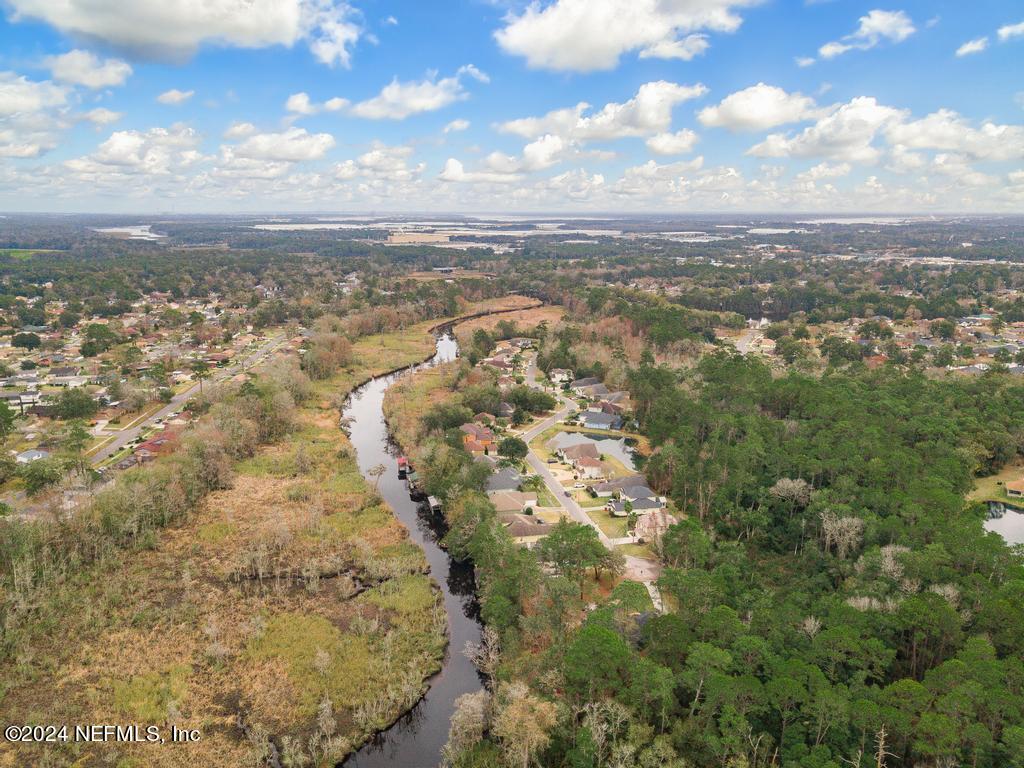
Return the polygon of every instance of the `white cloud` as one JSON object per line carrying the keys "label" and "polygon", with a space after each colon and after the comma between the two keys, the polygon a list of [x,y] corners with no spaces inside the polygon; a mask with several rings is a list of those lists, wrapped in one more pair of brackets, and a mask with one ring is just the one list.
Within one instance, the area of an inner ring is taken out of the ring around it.
{"label": "white cloud", "polygon": [[481,82],[488,82],[487,76],[471,64],[458,69],[456,75],[437,80],[432,77],[421,81],[409,82],[400,82],[396,77],[376,97],[352,105],[350,112],[356,116],[369,119],[387,119],[400,120],[415,114],[441,109],[455,102],[467,99],[469,95],[462,83],[462,77],[467,75]]}
{"label": "white cloud", "polygon": [[102,126],[110,124],[119,120],[123,117],[123,113],[116,112],[105,108],[99,107],[84,113],[83,117],[88,121],[92,122],[98,126]]}
{"label": "white cloud", "polygon": [[819,54],[822,58],[830,59],[851,50],[868,50],[875,47],[883,41],[899,43],[911,36],[916,30],[909,16],[904,11],[887,11],[875,9],[859,19],[859,26],[857,30],[838,41],[827,43],[819,48]]}
{"label": "white cloud", "polygon": [[1017,37],[1024,36],[1024,20],[1018,23],[1005,25],[1000,27],[997,32],[997,35],[1000,41],[1003,42]]}
{"label": "white cloud", "polygon": [[880,152],[872,145],[878,132],[886,126],[899,122],[906,115],[902,111],[878,104],[873,97],[856,97],[848,103],[839,106],[800,133],[789,136],[782,134],[770,134],[765,140],[748,150],[748,154],[761,157],[820,157],[855,162],[873,162],[878,159]]}
{"label": "white cloud", "polygon": [[461,161],[454,158],[448,158],[442,171],[437,178],[443,182],[456,183],[491,183],[506,184],[514,182],[520,178],[517,174],[513,174],[487,171],[466,171]]}
{"label": "white cloud", "polygon": [[831,165],[825,162],[823,162],[795,176],[797,181],[815,181],[840,178],[849,174],[853,167],[848,163],[842,163]]}
{"label": "white cloud", "polygon": [[304,40],[315,57],[323,63],[349,66],[351,51],[362,31],[352,7],[343,0],[244,0],[134,0],[128,3],[114,0],[10,0],[14,20],[39,19],[67,34],[95,39],[139,54],[178,57],[192,55],[202,43],[247,48],[257,48],[279,45],[291,46]]}
{"label": "white cloud", "polygon": [[678,155],[690,153],[696,145],[699,139],[698,135],[693,130],[686,129],[673,133],[660,133],[646,140],[646,145],[649,150],[659,155]]}
{"label": "white cloud", "polygon": [[988,47],[988,37],[984,36],[983,37],[971,40],[962,44],[956,51],[955,54],[957,57],[961,57],[982,52]]}
{"label": "white cloud", "polygon": [[718,106],[710,106],[700,111],[698,117],[701,123],[707,126],[728,128],[733,131],[761,130],[807,119],[820,114],[813,99],[798,93],[788,93],[779,87],[767,85],[763,82],[728,95]]}
{"label": "white cloud", "polygon": [[67,96],[67,90],[49,81],[32,81],[13,72],[0,72],[0,116],[37,112],[43,109],[65,105]]}
{"label": "white cloud", "polygon": [[285,104],[286,111],[302,115],[311,115],[320,110],[311,104],[308,94],[304,92],[301,92],[290,95]]}
{"label": "white cloud", "polygon": [[239,139],[247,137],[256,133],[257,129],[252,123],[246,122],[234,122],[226,129],[223,135],[225,139]]}
{"label": "white cloud", "polygon": [[46,57],[43,62],[50,70],[55,80],[76,85],[80,85],[93,89],[122,85],[132,73],[132,68],[127,62],[117,59],[107,59],[102,61],[89,51],[75,49],[64,54]]}
{"label": "white cloud", "polygon": [[393,26],[398,25],[399,22],[395,16],[392,15],[385,18],[383,23],[386,25]]}
{"label": "white cloud", "polygon": [[887,169],[896,173],[908,173],[917,171],[924,167],[927,162],[921,153],[912,151],[900,144],[896,144],[891,147]]}
{"label": "white cloud", "polygon": [[162,104],[175,106],[183,104],[191,98],[195,94],[194,90],[183,91],[178,89],[171,89],[160,94],[156,100]]}
{"label": "white cloud", "polygon": [[339,97],[334,97],[323,103],[323,109],[329,112],[336,112],[345,109],[350,104],[349,100]]}
{"label": "white cloud", "polygon": [[448,134],[446,133],[465,131],[470,127],[470,121],[463,119],[455,119],[447,124],[443,129],[443,133]]}
{"label": "white cloud", "polygon": [[703,34],[691,34],[679,40],[670,39],[662,40],[640,51],[639,58],[643,59],[647,58],[674,59],[689,61],[705,52],[710,46],[707,35]]}
{"label": "white cloud", "polygon": [[547,134],[528,144],[524,147],[521,157],[515,157],[499,152],[493,152],[484,160],[489,171],[506,174],[513,174],[543,170],[559,162],[569,147],[568,143],[560,136]]}
{"label": "white cloud", "polygon": [[144,131],[130,130],[113,132],[91,155],[66,161],[63,166],[83,180],[90,180],[99,183],[112,181],[114,177],[133,175],[161,176],[176,173],[196,162],[200,157],[197,151],[201,137],[192,129],[182,124],[176,124],[169,128],[154,128]]}
{"label": "white cloud", "polygon": [[25,158],[36,157],[58,146],[61,133],[71,125],[66,116],[69,90],[50,81],[32,81],[14,72],[0,72],[0,157]]}
{"label": "white cloud", "polygon": [[889,142],[914,150],[928,149],[961,154],[976,160],[995,161],[1015,160],[1024,158],[1024,125],[1001,125],[986,121],[978,128],[973,127],[968,120],[952,110],[943,109],[918,120],[891,124],[887,131]]}
{"label": "white cloud", "polygon": [[673,107],[677,104],[703,95],[708,90],[702,85],[681,85],[664,81],[654,81],[640,86],[635,97],[624,103],[608,103],[597,113],[584,115],[591,105],[582,102],[575,107],[552,111],[543,116],[518,119],[503,123],[497,126],[500,131],[534,139],[548,133],[580,141],[605,140],[634,136],[642,137],[665,132],[670,127]]}
{"label": "white cloud", "polygon": [[953,153],[940,153],[933,158],[932,169],[936,172],[953,178],[960,184],[973,187],[979,187],[996,184],[998,180],[990,175],[979,171],[971,166],[969,158]]}
{"label": "white cloud", "polygon": [[334,166],[334,177],[344,181],[359,176],[378,181],[409,182],[418,178],[426,168],[425,164],[421,162],[411,167],[407,164],[414,151],[411,146],[390,146],[376,141],[370,150],[353,160],[348,160]]}
{"label": "white cloud", "polygon": [[796,57],[795,62],[798,67],[804,68],[812,66],[817,60],[813,57]]}
{"label": "white cloud", "polygon": [[509,13],[505,19],[505,26],[494,33],[500,47],[508,53],[524,57],[530,67],[583,72],[614,69],[623,53],[638,50],[646,57],[690,59],[707,48],[707,41],[690,35],[698,31],[735,32],[743,21],[735,10],[753,4],[758,0],[570,0],[556,0],[545,5],[536,0],[519,13]]}
{"label": "white cloud", "polygon": [[333,136],[327,133],[310,134],[304,128],[292,127],[282,132],[251,135],[233,149],[237,157],[259,160],[290,162],[296,162],[319,159],[336,144]]}

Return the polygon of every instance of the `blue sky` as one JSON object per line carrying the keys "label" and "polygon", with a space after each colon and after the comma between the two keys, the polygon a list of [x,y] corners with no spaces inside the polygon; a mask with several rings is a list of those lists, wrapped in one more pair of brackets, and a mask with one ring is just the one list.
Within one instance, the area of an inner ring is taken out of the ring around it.
{"label": "blue sky", "polygon": [[468,0],[438,3],[361,0],[205,0],[201,17],[183,0],[0,0],[0,209],[48,211],[669,211],[1011,211],[1024,210],[1024,7],[1016,1],[878,3],[843,0],[544,0],[532,3]]}

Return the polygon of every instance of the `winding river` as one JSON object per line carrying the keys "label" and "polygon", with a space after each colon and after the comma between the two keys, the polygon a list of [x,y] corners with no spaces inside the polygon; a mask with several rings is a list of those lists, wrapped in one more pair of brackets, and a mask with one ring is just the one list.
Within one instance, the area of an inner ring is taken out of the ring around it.
{"label": "winding river", "polygon": [[[472,565],[453,561],[438,544],[445,531],[443,522],[410,499],[405,481],[398,477],[397,448],[389,436],[383,413],[385,391],[408,370],[373,379],[352,393],[343,412],[357,456],[358,466],[365,477],[374,482],[368,470],[382,464],[387,470],[380,478],[377,490],[425,553],[431,575],[441,589],[449,626],[449,647],[440,672],[430,679],[428,692],[412,710],[342,763],[345,768],[435,768],[439,765],[456,699],[463,694],[478,691],[483,685],[475,667],[462,651],[467,642],[479,642],[481,630]],[[435,355],[426,363],[411,370],[455,359],[458,344],[448,332],[438,337]]]}

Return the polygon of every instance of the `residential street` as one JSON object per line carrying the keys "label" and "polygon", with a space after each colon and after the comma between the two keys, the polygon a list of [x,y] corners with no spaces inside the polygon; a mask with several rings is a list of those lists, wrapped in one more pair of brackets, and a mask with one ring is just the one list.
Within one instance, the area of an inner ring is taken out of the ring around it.
{"label": "residential street", "polygon": [[[611,540],[590,516],[573,498],[566,496],[564,487],[556,479],[545,462],[540,459],[531,447],[526,459],[533,472],[541,477],[549,491],[567,512],[570,517],[577,522],[591,527],[596,531],[602,544],[611,549],[620,544],[633,542],[632,538]],[[649,594],[656,609],[660,612],[664,611],[661,596],[655,584],[661,573],[661,566],[659,562],[626,554],[626,578],[643,583]],[[538,436],[564,419],[576,405],[561,393],[556,392],[560,405],[558,410],[521,434],[521,438],[529,445]],[[541,388],[537,380],[536,355],[528,363],[526,379],[530,387]]]}
{"label": "residential street", "polygon": [[[132,442],[158,421],[166,420],[171,414],[182,410],[189,401],[199,393],[200,387],[198,381],[186,390],[173,396],[170,402],[138,424],[113,434],[113,438],[94,454],[91,458],[93,466],[97,466]],[[284,340],[283,335],[279,334],[267,339],[254,350],[225,368],[213,370],[214,375],[203,384],[204,388],[224,381],[241,372],[260,364],[278,348]]]}

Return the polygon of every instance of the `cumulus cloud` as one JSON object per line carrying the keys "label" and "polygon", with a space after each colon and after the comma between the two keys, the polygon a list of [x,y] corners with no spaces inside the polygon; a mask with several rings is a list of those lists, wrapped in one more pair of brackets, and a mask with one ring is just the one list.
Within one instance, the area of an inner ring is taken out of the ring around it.
{"label": "cumulus cloud", "polygon": [[873,97],[858,97],[835,108],[813,125],[794,135],[770,134],[765,140],[748,150],[748,154],[760,157],[819,157],[854,162],[870,163],[878,159],[880,153],[873,143],[880,130],[887,126],[893,125],[905,117],[905,112],[879,104]]}
{"label": "cumulus cloud", "polygon": [[340,111],[349,106],[350,102],[346,99],[338,97],[331,98],[322,103],[314,103],[306,92],[299,92],[289,96],[285,104],[285,110],[294,115],[309,116],[323,111],[334,112]]}
{"label": "cumulus cloud", "polygon": [[225,139],[241,139],[255,134],[257,130],[253,124],[248,122],[234,122],[226,129],[223,135]]}
{"label": "cumulus cloud", "polygon": [[376,96],[353,105],[350,110],[353,115],[368,119],[385,119],[400,120],[415,114],[441,109],[455,102],[467,99],[469,95],[463,84],[463,78],[467,76],[484,83],[489,81],[488,76],[471,64],[460,68],[454,76],[438,79],[431,77],[420,81],[402,82],[395,78]]}
{"label": "cumulus cloud", "polygon": [[376,141],[370,150],[355,159],[336,164],[333,170],[335,178],[343,180],[362,177],[378,181],[409,182],[418,178],[426,168],[423,162],[410,166],[408,162],[414,151],[412,147],[403,145],[391,146]]}
{"label": "cumulus cloud", "polygon": [[495,36],[500,47],[508,53],[524,57],[530,67],[567,71],[587,72],[614,68],[623,54],[635,50],[642,56],[688,60],[707,49],[707,40],[698,31],[735,32],[743,21],[735,10],[755,4],[756,0],[621,0],[555,0],[546,4],[535,1],[519,13],[509,13]]}
{"label": "cumulus cloud", "polygon": [[829,164],[826,162],[822,162],[801,173],[796,176],[796,181],[815,181],[841,178],[851,173],[852,167],[849,163]]}
{"label": "cumulus cloud", "polygon": [[194,90],[183,91],[175,88],[166,91],[157,96],[157,101],[162,104],[173,106],[181,105],[191,99],[195,92]]}
{"label": "cumulus cloud", "polygon": [[892,123],[886,132],[890,143],[914,150],[929,149],[960,154],[975,160],[990,161],[1024,160],[1024,126],[999,124],[987,121],[976,129],[968,120],[952,110],[942,109],[915,121]]}
{"label": "cumulus cloud", "polygon": [[988,47],[988,38],[984,35],[983,37],[971,40],[964,43],[956,50],[955,55],[961,57],[982,52]]}
{"label": "cumulus cloud", "polygon": [[117,131],[112,134],[90,155],[66,161],[63,166],[81,179],[101,183],[120,176],[131,175],[161,176],[177,173],[198,161],[201,157],[198,152],[200,137],[196,131],[182,124],[176,124],[168,128],[157,127],[143,131],[133,130]]}
{"label": "cumulus cloud", "polygon": [[100,108],[95,108],[83,114],[85,119],[99,126],[104,126],[118,121],[123,117],[123,113],[116,112],[102,107]]}
{"label": "cumulus cloud", "polygon": [[107,59],[102,61],[90,51],[75,49],[64,54],[45,57],[44,62],[55,80],[75,85],[80,85],[93,89],[122,85],[132,73],[132,68],[127,62],[117,59]]}
{"label": "cumulus cloud", "polygon": [[0,157],[23,158],[37,157],[57,146],[60,134],[69,124],[64,115],[69,92],[67,88],[48,81],[34,81],[10,71],[0,72]]}
{"label": "cumulus cloud", "polygon": [[582,102],[574,107],[552,111],[543,116],[523,118],[502,123],[497,126],[500,131],[535,139],[545,134],[553,134],[580,141],[603,140],[634,136],[642,137],[665,132],[670,127],[673,107],[677,104],[703,95],[708,90],[702,84],[682,85],[664,81],[656,81],[643,84],[632,99],[623,103],[608,103],[598,112],[587,115],[590,105]]}
{"label": "cumulus cloud", "polygon": [[245,48],[258,48],[276,45],[290,46],[304,40],[315,57],[324,64],[349,66],[352,49],[362,32],[354,9],[344,0],[209,0],[199,3],[190,0],[138,0],[128,3],[116,0],[10,0],[14,20],[39,19],[67,34],[94,39],[142,55],[181,57],[192,55],[203,43]]}
{"label": "cumulus cloud", "polygon": [[997,35],[1000,41],[1003,42],[1018,37],[1024,36],[1024,21],[1013,24],[1008,24],[1000,27],[997,31]]}
{"label": "cumulus cloud", "polygon": [[462,162],[454,158],[448,158],[444,167],[438,177],[440,181],[452,183],[489,183],[508,184],[516,181],[521,177],[515,174],[487,171],[466,171]]}
{"label": "cumulus cloud", "polygon": [[236,156],[243,158],[285,162],[297,162],[318,159],[335,146],[335,139],[328,133],[309,134],[304,128],[292,127],[282,132],[257,134],[251,135],[233,149]]}
{"label": "cumulus cloud", "polygon": [[762,82],[748,88],[732,93],[715,106],[710,106],[700,111],[698,118],[702,124],[711,127],[723,127],[733,131],[757,131],[807,119],[819,114],[814,100],[799,93],[788,93],[779,87],[767,85]]}
{"label": "cumulus cloud", "polygon": [[458,132],[467,130],[470,126],[470,121],[463,119],[455,119],[447,124],[443,129],[443,133],[447,134],[453,132]]}
{"label": "cumulus cloud", "polygon": [[49,81],[32,81],[13,72],[0,72],[0,116],[36,112],[51,107],[60,106],[66,103],[67,90]]}
{"label": "cumulus cloud", "polygon": [[856,31],[836,41],[827,43],[819,48],[819,55],[825,59],[830,59],[852,50],[868,50],[875,47],[884,41],[899,43],[911,36],[916,30],[909,16],[904,11],[885,11],[876,9],[861,17]]}
{"label": "cumulus cloud", "polygon": [[646,145],[649,150],[659,155],[676,155],[687,154],[693,150],[700,138],[693,130],[685,129],[674,133],[660,133],[646,140]]}
{"label": "cumulus cloud", "polygon": [[663,40],[641,50],[639,58],[644,59],[648,58],[673,59],[689,61],[705,52],[710,46],[707,34],[692,34],[678,40],[670,39]]}

